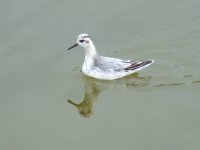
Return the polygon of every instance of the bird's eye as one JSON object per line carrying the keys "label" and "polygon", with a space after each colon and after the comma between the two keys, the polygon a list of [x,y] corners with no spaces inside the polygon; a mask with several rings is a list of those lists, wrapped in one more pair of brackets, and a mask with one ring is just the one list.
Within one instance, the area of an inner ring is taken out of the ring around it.
{"label": "bird's eye", "polygon": [[80,43],[83,43],[85,41],[83,40],[79,40]]}

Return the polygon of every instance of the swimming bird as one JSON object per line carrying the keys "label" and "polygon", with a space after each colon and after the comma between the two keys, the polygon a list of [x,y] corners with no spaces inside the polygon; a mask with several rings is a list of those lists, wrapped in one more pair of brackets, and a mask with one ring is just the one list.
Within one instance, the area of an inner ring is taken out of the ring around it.
{"label": "swimming bird", "polygon": [[87,34],[83,33],[83,34],[78,35],[77,42],[72,46],[67,49],[68,50],[69,50],[77,46],[80,46],[84,48],[85,52],[85,59],[82,68],[82,72],[87,76],[102,80],[113,80],[121,78],[130,75],[143,69],[147,67],[152,64],[155,61],[151,59],[141,61],[125,60],[120,59],[116,58],[106,57],[99,55],[92,41],[90,36]]}

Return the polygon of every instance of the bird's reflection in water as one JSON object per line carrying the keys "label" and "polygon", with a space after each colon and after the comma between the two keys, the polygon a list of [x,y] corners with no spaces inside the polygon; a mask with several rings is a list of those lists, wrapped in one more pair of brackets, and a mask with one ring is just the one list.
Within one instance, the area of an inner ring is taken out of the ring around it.
{"label": "bird's reflection in water", "polygon": [[96,103],[98,96],[100,92],[100,90],[97,84],[85,81],[85,93],[84,98],[82,102],[78,104],[72,101],[73,100],[68,100],[69,103],[75,106],[78,110],[80,114],[81,115],[85,117],[88,117],[92,115],[94,110],[93,111],[94,107],[95,102]]}
{"label": "bird's reflection in water", "polygon": [[151,83],[150,82],[151,77],[139,77],[139,75],[138,74],[134,74],[130,76],[122,79],[111,81],[105,81],[99,80],[92,78],[84,76],[83,75],[83,79],[85,86],[85,94],[83,99],[81,103],[76,103],[72,100],[69,100],[68,98],[68,102],[77,108],[81,116],[85,117],[89,117],[93,114],[94,110],[94,106],[97,100],[99,95],[102,90],[119,88],[138,87],[142,87],[147,86]]}

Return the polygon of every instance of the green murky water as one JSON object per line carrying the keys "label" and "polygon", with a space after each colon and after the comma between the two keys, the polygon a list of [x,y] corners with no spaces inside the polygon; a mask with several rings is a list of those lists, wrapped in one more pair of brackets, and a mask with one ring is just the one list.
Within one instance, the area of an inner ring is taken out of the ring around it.
{"label": "green murky water", "polygon": [[[155,0],[149,1],[145,0],[105,1],[72,1],[62,0],[58,1],[46,0],[41,1],[37,0],[31,1],[21,0],[17,1],[1,1],[0,10],[0,18],[1,22],[0,31],[0,150],[26,150],[73,149],[94,150],[108,149],[112,150],[131,149],[140,150],[144,149],[153,150],[199,150],[200,146],[200,57],[200,1],[172,0],[163,1]],[[84,51],[80,48],[65,52],[68,47],[76,41],[77,35],[84,32],[90,34],[100,54],[127,59],[141,59],[152,58],[156,61],[152,66],[131,77],[110,82],[100,81],[82,76],[80,70],[84,57]]]}

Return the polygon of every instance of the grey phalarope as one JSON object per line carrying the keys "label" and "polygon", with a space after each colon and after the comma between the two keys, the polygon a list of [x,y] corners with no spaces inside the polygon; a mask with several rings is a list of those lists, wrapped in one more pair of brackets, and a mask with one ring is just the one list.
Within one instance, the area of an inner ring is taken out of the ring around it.
{"label": "grey phalarope", "polygon": [[143,69],[147,67],[152,64],[155,61],[151,59],[142,61],[123,60],[121,59],[113,58],[101,56],[98,54],[96,49],[89,35],[84,33],[85,34],[81,34],[78,36],[76,44],[75,44],[67,49],[69,50],[79,45],[83,47],[85,50],[85,60],[82,67],[82,72],[86,75],[97,79],[106,80],[112,80],[121,78],[130,75]]}

